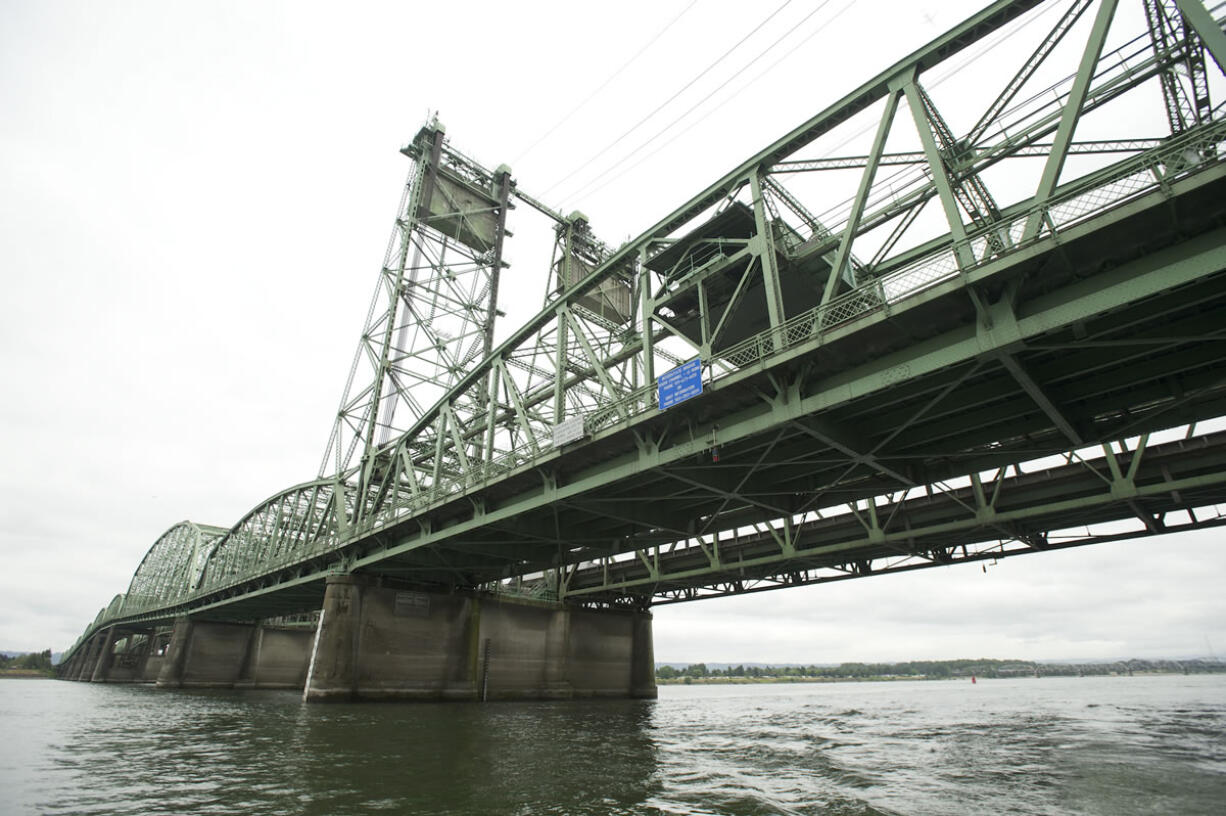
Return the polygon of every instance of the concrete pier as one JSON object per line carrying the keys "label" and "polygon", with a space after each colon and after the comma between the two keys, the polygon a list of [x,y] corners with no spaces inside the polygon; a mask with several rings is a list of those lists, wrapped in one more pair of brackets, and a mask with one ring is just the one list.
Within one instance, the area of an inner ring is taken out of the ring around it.
{"label": "concrete pier", "polygon": [[656,697],[649,612],[591,610],[548,603],[457,593],[425,593],[380,586],[369,579],[348,575],[329,578],[304,695],[306,701],[403,699],[565,699],[577,697]]}
{"label": "concrete pier", "polygon": [[271,689],[301,689],[305,685],[310,652],[315,633],[313,629],[263,626],[257,626],[235,684],[235,687]]}
{"label": "concrete pier", "polygon": [[544,601],[460,592],[421,592],[386,586],[377,578],[346,575],[329,577],[318,625],[315,629],[180,617],[170,629],[109,627],[95,633],[75,655],[61,677],[98,682],[154,682],[161,688],[260,688],[303,689],[304,700],[444,700],[567,699],[579,697],[656,697],[651,614],[629,610],[595,610]]}
{"label": "concrete pier", "polygon": [[92,680],[97,664],[109,635],[110,629],[105,629],[96,633],[85,643],[78,656],[80,660],[69,670],[71,679],[88,682]]}
{"label": "concrete pier", "polygon": [[100,641],[101,647],[89,679],[95,682],[123,683],[128,682],[144,682],[146,666],[150,653],[150,647],[153,634],[152,630],[122,629],[111,627],[104,631]]}
{"label": "concrete pier", "polygon": [[133,682],[155,683],[159,675],[167,653],[172,635],[172,631],[159,629],[154,631],[151,635],[141,675]]}
{"label": "concrete pier", "polygon": [[267,627],[258,624],[206,621],[181,618],[176,620],[169,645],[161,661],[156,680],[157,687],[169,688],[300,688],[305,684],[307,664],[313,634],[310,630]]}

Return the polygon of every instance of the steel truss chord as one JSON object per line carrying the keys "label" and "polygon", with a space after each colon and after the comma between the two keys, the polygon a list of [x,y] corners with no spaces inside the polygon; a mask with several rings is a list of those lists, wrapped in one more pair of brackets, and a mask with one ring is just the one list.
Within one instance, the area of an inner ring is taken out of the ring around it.
{"label": "steel truss chord", "polygon": [[[1023,469],[1020,463],[998,468],[991,482],[991,499],[977,473],[967,477],[962,485],[947,485],[939,492],[948,500],[934,504],[928,495],[892,494],[853,503],[841,514],[756,527],[752,533],[712,538],[720,543],[720,559],[711,558],[710,544],[699,539],[663,555],[656,552],[645,572],[643,552],[638,560],[603,562],[598,570],[585,566],[574,575],[564,596],[581,603],[603,604],[620,594],[646,591],[660,604],[680,598],[754,591],[743,584],[728,583],[731,576],[760,585],[792,585],[981,560],[1226,523],[1215,512],[1174,520],[1172,513],[1226,502],[1226,474],[1219,465],[1226,460],[1226,434],[1200,438],[1194,464],[1185,461],[1186,476],[1172,476],[1172,463],[1188,451],[1186,440],[1149,447],[1144,436],[1122,463],[1110,444],[1101,446],[1102,462],[1109,463],[1114,478],[1104,480],[1100,471],[1073,451],[1064,455],[1065,464],[1055,468]],[[1076,518],[1104,526],[1103,531],[1052,537]],[[889,520],[881,524],[881,510],[890,510]],[[1140,527],[1120,526],[1131,517]],[[785,530],[789,546],[783,546],[780,530]]]}

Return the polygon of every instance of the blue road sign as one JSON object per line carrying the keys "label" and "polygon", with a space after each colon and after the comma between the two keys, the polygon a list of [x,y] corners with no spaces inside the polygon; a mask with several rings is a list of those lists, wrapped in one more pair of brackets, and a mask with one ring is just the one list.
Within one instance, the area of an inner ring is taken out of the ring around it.
{"label": "blue road sign", "polygon": [[665,410],[674,405],[701,394],[702,390],[701,359],[697,357],[665,373],[657,378],[659,410]]}

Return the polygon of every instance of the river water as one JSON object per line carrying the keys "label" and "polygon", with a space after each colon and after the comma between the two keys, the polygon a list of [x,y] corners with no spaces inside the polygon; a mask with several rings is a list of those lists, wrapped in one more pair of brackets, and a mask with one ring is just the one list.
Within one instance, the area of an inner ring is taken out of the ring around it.
{"label": "river water", "polygon": [[878,814],[1226,814],[1226,675],[1162,676],[826,684],[661,687],[659,701],[591,701],[552,703],[302,705],[297,693],[160,691],[145,687],[30,680],[0,680],[0,814],[127,814],[181,816],[208,814],[348,816],[352,814],[623,814],[836,814],[843,816]]}

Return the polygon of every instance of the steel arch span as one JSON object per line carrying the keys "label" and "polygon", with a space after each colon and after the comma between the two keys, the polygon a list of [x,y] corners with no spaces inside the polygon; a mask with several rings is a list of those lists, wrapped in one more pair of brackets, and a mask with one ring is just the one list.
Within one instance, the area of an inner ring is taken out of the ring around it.
{"label": "steel arch span", "polygon": [[340,489],[340,483],[332,479],[322,479],[294,486],[271,497],[252,510],[216,542],[203,566],[199,588],[200,592],[218,592],[268,570],[297,565],[333,551],[348,533],[348,519],[352,516],[355,500],[353,491]]}
{"label": "steel arch span", "polygon": [[144,557],[133,576],[124,600],[123,609],[125,613],[135,613],[165,605],[186,596],[198,588],[205,565],[215,545],[227,533],[224,528],[194,523],[186,520],[174,526],[161,535]]}

